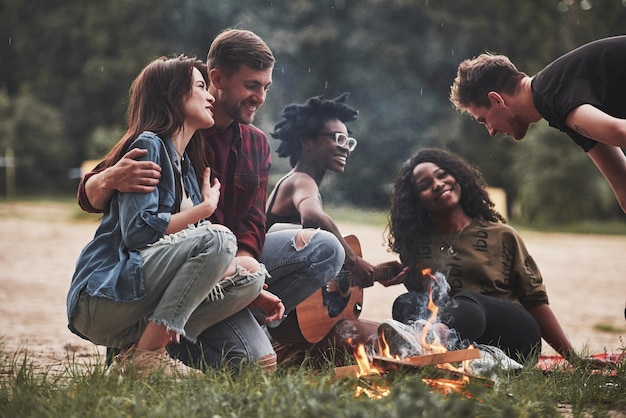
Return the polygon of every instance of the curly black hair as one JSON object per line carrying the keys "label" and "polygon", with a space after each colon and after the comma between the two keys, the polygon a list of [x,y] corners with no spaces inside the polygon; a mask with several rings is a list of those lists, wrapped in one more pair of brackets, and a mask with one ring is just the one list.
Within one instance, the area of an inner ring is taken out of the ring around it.
{"label": "curly black hair", "polygon": [[404,163],[395,179],[391,197],[391,207],[387,229],[389,246],[391,250],[399,254],[404,263],[408,265],[413,265],[415,256],[419,253],[417,249],[420,236],[429,235],[432,230],[434,222],[430,214],[421,202],[413,178],[413,170],[420,163],[430,162],[445,170],[455,178],[462,190],[460,203],[466,214],[472,218],[497,222],[506,222],[500,213],[495,210],[495,205],[486,191],[486,184],[480,171],[465,160],[444,150],[432,148],[420,151]]}
{"label": "curly black hair", "polygon": [[322,96],[311,97],[303,104],[290,104],[284,107],[281,113],[281,120],[277,123],[271,136],[282,141],[276,150],[279,157],[289,157],[291,166],[295,167],[301,155],[301,147],[300,140],[317,136],[327,121],[333,119],[338,119],[345,124],[355,121],[359,112],[345,103],[349,93],[344,93],[333,99],[326,99]]}

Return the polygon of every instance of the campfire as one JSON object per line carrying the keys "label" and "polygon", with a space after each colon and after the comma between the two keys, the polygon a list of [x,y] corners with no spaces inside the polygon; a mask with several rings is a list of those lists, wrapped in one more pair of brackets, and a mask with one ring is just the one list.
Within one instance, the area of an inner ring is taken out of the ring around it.
{"label": "campfire", "polygon": [[[435,330],[439,308],[433,301],[433,288],[431,284],[429,292],[428,309],[430,315],[417,335],[422,351],[420,355],[410,356],[392,355],[384,330],[378,340],[377,353],[369,354],[364,345],[360,344],[354,350],[356,365],[337,367],[334,374],[338,377],[354,377],[359,378],[359,384],[356,389],[355,396],[365,395],[376,400],[388,395],[390,391],[383,378],[391,372],[397,370],[420,373],[423,382],[435,391],[445,394],[456,392],[462,393],[468,397],[472,397],[467,385],[475,384],[485,387],[492,387],[494,382],[490,380],[471,373],[470,361],[480,359],[480,351],[476,348],[471,347],[457,350],[448,350]],[[432,278],[433,282],[437,282],[438,278],[427,269],[421,272]]]}

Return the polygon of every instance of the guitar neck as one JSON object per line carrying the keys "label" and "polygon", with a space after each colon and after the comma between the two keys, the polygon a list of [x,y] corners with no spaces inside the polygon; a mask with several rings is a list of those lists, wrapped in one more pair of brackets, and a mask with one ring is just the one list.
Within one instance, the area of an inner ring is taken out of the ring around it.
{"label": "guitar neck", "polygon": [[382,264],[381,264],[374,267],[373,276],[374,281],[383,282],[389,280],[397,275],[401,270],[401,265],[397,262],[387,262]]}

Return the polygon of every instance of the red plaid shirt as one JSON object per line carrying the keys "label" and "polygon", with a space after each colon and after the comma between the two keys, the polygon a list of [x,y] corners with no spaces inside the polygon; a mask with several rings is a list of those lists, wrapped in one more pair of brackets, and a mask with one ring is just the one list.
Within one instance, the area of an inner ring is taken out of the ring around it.
{"label": "red plaid shirt", "polygon": [[[220,197],[216,211],[211,217],[211,221],[228,227],[237,236],[239,248],[247,250],[255,257],[259,258],[265,239],[265,204],[267,196],[269,174],[271,166],[271,154],[266,135],[253,125],[234,123],[224,131],[213,127],[202,132],[207,148],[207,159],[211,167],[220,167],[220,170],[212,170],[212,176],[217,177],[221,184]],[[85,183],[88,178],[103,170],[97,166],[93,171],[85,175],[78,188],[78,205],[87,212],[101,212],[91,206],[85,191]],[[229,149],[223,144],[231,143]],[[223,164],[217,164],[220,156],[220,160]]]}

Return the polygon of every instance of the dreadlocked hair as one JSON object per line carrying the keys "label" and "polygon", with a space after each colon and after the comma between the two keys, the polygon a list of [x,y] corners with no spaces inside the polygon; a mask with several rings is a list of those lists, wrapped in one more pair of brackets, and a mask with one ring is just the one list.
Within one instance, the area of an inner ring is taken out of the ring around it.
{"label": "dreadlocked hair", "polygon": [[277,149],[278,156],[282,158],[289,157],[291,166],[295,167],[301,155],[301,147],[300,140],[304,138],[311,138],[317,136],[327,121],[333,119],[337,119],[346,124],[357,119],[358,111],[349,106],[345,102],[350,93],[344,93],[333,99],[326,99],[322,96],[311,97],[304,104],[290,104],[284,107],[281,113],[281,120],[276,124],[271,136],[275,139],[279,139],[281,142]]}

